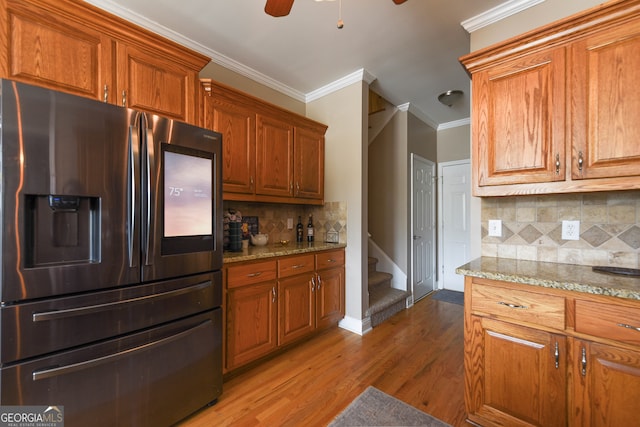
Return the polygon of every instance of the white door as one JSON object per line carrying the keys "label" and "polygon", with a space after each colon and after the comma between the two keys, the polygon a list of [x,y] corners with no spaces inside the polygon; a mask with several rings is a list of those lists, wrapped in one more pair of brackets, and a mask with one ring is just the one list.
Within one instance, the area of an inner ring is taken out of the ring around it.
{"label": "white door", "polygon": [[442,273],[442,287],[449,290],[464,291],[464,277],[455,273],[456,268],[468,262],[470,257],[470,217],[471,183],[470,165],[469,161],[459,161],[439,164],[440,198],[440,246]]}
{"label": "white door", "polygon": [[412,286],[414,302],[418,300],[434,290],[435,284],[435,252],[435,164],[414,154],[412,154],[412,245]]}

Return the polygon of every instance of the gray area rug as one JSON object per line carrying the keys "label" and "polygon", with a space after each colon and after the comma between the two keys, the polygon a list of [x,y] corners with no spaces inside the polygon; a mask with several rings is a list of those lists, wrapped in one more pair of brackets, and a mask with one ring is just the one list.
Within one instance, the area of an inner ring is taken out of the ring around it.
{"label": "gray area rug", "polygon": [[440,427],[451,427],[451,426],[383,392],[371,386],[370,386],[361,394],[341,413],[329,424],[329,427],[380,426],[417,426]]}
{"label": "gray area rug", "polygon": [[463,305],[464,301],[464,294],[465,293],[443,289],[434,293],[432,298],[434,299],[443,301],[460,305]]}

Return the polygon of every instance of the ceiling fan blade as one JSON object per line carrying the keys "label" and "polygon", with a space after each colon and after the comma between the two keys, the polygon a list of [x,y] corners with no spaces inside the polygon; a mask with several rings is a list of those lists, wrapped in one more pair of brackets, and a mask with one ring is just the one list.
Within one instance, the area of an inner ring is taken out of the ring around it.
{"label": "ceiling fan blade", "polygon": [[399,5],[405,2],[406,1],[408,0],[393,0],[393,2],[397,5]]}
{"label": "ceiling fan blade", "polygon": [[270,15],[276,17],[280,17],[288,15],[290,12],[294,2],[294,0],[267,0],[265,6],[265,12]]}

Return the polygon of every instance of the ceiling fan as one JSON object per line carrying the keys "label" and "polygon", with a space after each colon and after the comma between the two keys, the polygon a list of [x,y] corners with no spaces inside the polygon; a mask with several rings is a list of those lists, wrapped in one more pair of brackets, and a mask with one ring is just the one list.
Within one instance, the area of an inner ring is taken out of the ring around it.
{"label": "ceiling fan", "polygon": [[[294,0],[266,0],[265,8],[265,12],[270,15],[276,17],[280,17],[288,15],[290,12],[294,2]],[[403,3],[407,0],[391,0],[398,5]]]}

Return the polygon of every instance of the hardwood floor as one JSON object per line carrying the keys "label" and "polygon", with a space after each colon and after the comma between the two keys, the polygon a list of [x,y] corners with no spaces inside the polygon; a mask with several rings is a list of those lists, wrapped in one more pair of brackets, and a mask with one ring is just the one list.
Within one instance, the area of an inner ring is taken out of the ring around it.
{"label": "hardwood floor", "polygon": [[463,307],[427,297],[362,336],[337,328],[333,328],[312,339],[225,382],[222,395],[218,403],[195,414],[181,423],[180,427],[239,426],[325,426],[367,387],[371,385],[454,426],[467,426],[464,405],[463,354]]}

